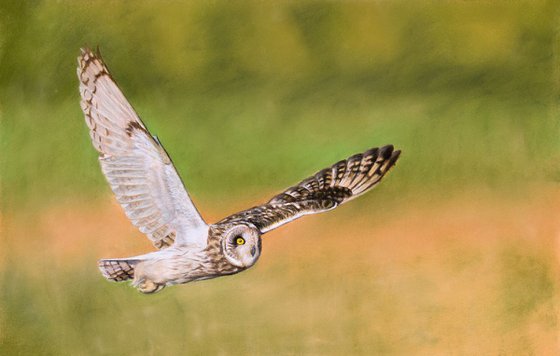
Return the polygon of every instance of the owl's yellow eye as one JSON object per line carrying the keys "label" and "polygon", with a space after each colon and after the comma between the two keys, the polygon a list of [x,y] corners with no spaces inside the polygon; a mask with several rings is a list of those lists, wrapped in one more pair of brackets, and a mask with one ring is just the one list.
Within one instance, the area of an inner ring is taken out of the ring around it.
{"label": "owl's yellow eye", "polygon": [[242,237],[237,237],[236,239],[236,243],[237,245],[241,245],[245,244],[245,239]]}

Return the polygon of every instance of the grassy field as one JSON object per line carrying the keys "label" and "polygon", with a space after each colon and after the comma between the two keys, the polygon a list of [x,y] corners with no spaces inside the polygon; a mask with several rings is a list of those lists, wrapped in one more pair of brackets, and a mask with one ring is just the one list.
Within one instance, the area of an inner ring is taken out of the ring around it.
{"label": "grassy field", "polygon": [[152,296],[140,295],[129,286],[106,283],[94,268],[96,259],[102,256],[123,256],[148,250],[150,245],[128,222],[117,205],[108,198],[101,204],[72,204],[49,209],[36,216],[12,218],[6,229],[11,238],[4,251],[2,281],[2,354],[232,354],[364,354],[551,355],[557,352],[557,292],[558,223],[554,218],[560,202],[560,193],[557,188],[535,190],[529,195],[517,198],[493,196],[486,191],[475,191],[451,197],[443,203],[424,198],[411,202],[402,200],[388,208],[374,201],[363,207],[349,205],[335,212],[305,219],[265,236],[262,258],[252,269],[235,276],[171,288]]}
{"label": "grassy field", "polygon": [[12,154],[2,156],[3,207],[31,209],[79,194],[97,195],[105,189],[80,111],[75,68],[80,46],[98,44],[113,74],[138,112],[171,153],[192,192],[222,198],[225,192],[246,200],[246,194],[287,185],[328,164],[369,147],[392,143],[406,152],[400,174],[393,178],[400,189],[429,192],[483,185],[524,184],[529,181],[558,179],[557,74],[554,49],[556,7],[545,1],[536,6],[496,4],[418,4],[410,6],[399,4],[308,2],[260,6],[258,1],[190,5],[177,2],[160,7],[146,1],[133,8],[108,2],[77,5],[45,1],[29,3],[4,1],[0,6],[4,31],[0,33],[0,76],[3,150]]}
{"label": "grassy field", "polygon": [[[317,1],[264,3],[259,1],[182,3],[141,1],[134,4],[108,2],[2,1],[0,5],[0,168],[1,183],[0,294],[0,354],[229,354],[506,355],[553,355],[559,353],[558,295],[560,142],[558,94],[560,79],[557,48],[558,7],[554,2],[482,3],[327,2]],[[95,267],[98,258],[128,256],[151,250],[149,242],[131,225],[113,199],[103,177],[80,110],[75,69],[80,46],[99,46],[114,76],[151,131],[163,141],[203,216],[210,222],[257,203],[338,160],[371,147],[391,143],[404,151],[395,169],[375,191],[331,213],[308,217],[265,236],[263,255],[255,267],[239,275],[167,289],[156,295],[144,297],[128,286],[106,283]]]}

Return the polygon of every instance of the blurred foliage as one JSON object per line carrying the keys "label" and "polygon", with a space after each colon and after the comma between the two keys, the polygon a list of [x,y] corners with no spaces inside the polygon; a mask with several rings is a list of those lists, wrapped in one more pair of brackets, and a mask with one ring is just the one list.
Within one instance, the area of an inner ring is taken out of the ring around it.
{"label": "blurred foliage", "polygon": [[0,267],[0,354],[81,355],[165,354],[228,355],[553,355],[557,349],[558,315],[557,263],[549,244],[557,230],[543,194],[559,194],[548,189],[536,197],[498,201],[482,198],[483,203],[469,204],[467,199],[453,201],[435,207],[422,200],[393,209],[375,208],[362,218],[350,218],[349,209],[343,208],[327,218],[311,217],[269,234],[263,239],[263,255],[256,266],[237,275],[167,288],[155,295],[142,295],[126,284],[107,283],[93,267],[100,254],[100,239],[107,247],[128,246],[141,239],[140,233],[118,234],[120,225],[128,226],[126,219],[100,219],[84,227],[84,221],[96,220],[89,213],[97,207],[70,206],[31,219],[19,217],[10,230],[15,236],[2,246],[9,251]]}
{"label": "blurred foliage", "polygon": [[108,191],[98,169],[80,112],[75,69],[80,46],[99,46],[118,83],[149,127],[163,141],[195,197],[248,196],[263,190],[276,191],[337,160],[372,146],[392,143],[405,151],[392,181],[395,190],[433,193],[473,185],[488,185],[494,188],[544,178],[558,178],[558,127],[553,104],[556,87],[553,48],[556,7],[553,2],[446,3],[277,1],[137,2],[3,1],[0,5],[0,79],[3,156],[4,206],[39,206],[43,202]]}

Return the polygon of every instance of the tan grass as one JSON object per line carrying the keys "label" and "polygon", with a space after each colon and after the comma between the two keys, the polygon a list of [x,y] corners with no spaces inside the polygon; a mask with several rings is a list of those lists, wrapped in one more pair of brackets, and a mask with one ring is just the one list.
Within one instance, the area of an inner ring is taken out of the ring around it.
{"label": "tan grass", "polygon": [[[151,299],[138,299],[134,290],[109,284],[96,274],[95,263],[96,258],[127,256],[151,250],[150,244],[130,224],[118,206],[109,198],[96,205],[74,203],[46,209],[33,217],[21,215],[7,217],[2,249],[10,254],[1,267],[7,272],[6,261],[16,261],[18,270],[41,291],[52,288],[44,280],[63,280],[75,270],[83,271],[93,291],[106,290],[119,295],[120,303],[131,300],[130,308],[121,306],[135,323],[144,317],[134,316],[134,309],[156,318],[174,303],[182,304],[189,312],[168,317],[167,325],[179,325],[195,316],[202,324],[185,329],[180,335],[204,350],[224,350],[208,348],[225,332],[244,338],[249,331],[262,337],[254,344],[236,341],[232,346],[225,341],[222,346],[233,353],[272,351],[287,354],[296,353],[421,354],[430,355],[446,354],[468,355],[527,354],[552,355],[558,353],[557,283],[558,279],[560,190],[545,186],[525,196],[505,197],[478,191],[434,201],[427,198],[395,203],[385,210],[375,203],[349,205],[331,213],[306,218],[264,236],[263,256],[255,267],[237,276],[172,288]],[[224,295],[239,305],[241,315],[251,315],[244,323],[246,330],[231,331],[228,325],[241,316],[217,306]],[[96,314],[100,321],[107,317],[122,318],[121,313],[100,308]],[[54,301],[68,303],[65,290],[56,290]],[[174,353],[175,345],[160,346],[154,349]],[[110,295],[95,294],[95,302],[104,305],[103,299]],[[114,350],[101,339],[102,350]],[[168,336],[152,336],[161,342]],[[68,350],[67,344],[56,350]]]}

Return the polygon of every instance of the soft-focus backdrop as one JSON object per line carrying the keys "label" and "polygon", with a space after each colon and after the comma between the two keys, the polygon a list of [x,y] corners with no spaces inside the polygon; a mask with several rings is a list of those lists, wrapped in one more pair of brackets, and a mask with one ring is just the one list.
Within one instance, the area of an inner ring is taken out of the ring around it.
{"label": "soft-focus backdrop", "polygon": [[[135,2],[0,1],[0,140],[2,231],[0,242],[0,354],[19,354],[357,354],[558,355],[558,268],[560,221],[560,134],[558,42],[559,12],[554,1],[487,2],[392,2],[278,1]],[[76,59],[82,46],[99,47],[114,77],[145,122],[165,145],[204,217],[210,222],[263,201],[284,188],[338,160],[371,147],[391,143],[404,151],[398,164],[377,190],[335,211],[303,219],[264,236],[263,254],[256,266],[240,275],[166,289],[157,295],[145,296],[125,285],[106,282],[96,270],[97,258],[127,256],[151,250],[150,244],[130,224],[112,197],[98,165],[79,106]]]}

